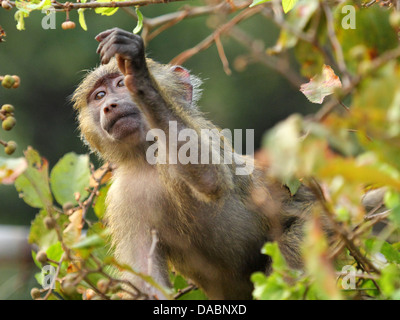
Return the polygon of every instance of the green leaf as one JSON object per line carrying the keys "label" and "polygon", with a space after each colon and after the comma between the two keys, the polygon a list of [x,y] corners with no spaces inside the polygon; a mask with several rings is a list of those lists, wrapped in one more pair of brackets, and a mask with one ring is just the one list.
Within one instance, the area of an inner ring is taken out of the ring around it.
{"label": "green leaf", "polygon": [[282,0],[282,6],[285,13],[289,12],[295,5],[298,1],[299,0]]}
{"label": "green leaf", "polygon": [[394,264],[388,264],[382,271],[380,279],[378,279],[378,283],[380,287],[382,292],[389,298],[394,294],[398,295],[397,290],[399,289],[400,285],[400,270],[398,266]]}
{"label": "green leaf", "polygon": [[389,217],[389,219],[395,223],[399,226],[400,226],[400,194],[391,190],[389,190],[385,193],[384,198],[384,202],[385,206],[389,209],[391,209],[391,213]]}
{"label": "green leaf", "polygon": [[40,157],[38,152],[30,148],[25,153],[25,157],[28,163],[28,167],[15,181],[15,186],[20,195],[27,204],[36,208],[47,208],[52,206],[52,196],[50,191],[48,175],[48,163],[46,159]]}
{"label": "green leaf", "polygon": [[[282,6],[285,13],[289,12],[295,5],[298,1],[299,0],[282,0]],[[253,0],[253,3],[248,7],[253,7],[257,5],[259,5],[270,1],[272,0]]]}
{"label": "green leaf", "polygon": [[[188,292],[179,297],[178,300],[206,300],[207,298],[205,294],[200,290],[199,289],[195,289]],[[178,274],[171,276],[171,282],[173,283],[173,287],[176,291],[177,292],[189,286],[189,285],[185,278]]]}
{"label": "green leaf", "polygon": [[271,1],[272,0],[253,0],[253,3],[248,7],[253,7],[257,5]]}
{"label": "green leaf", "polygon": [[389,262],[393,262],[399,264],[400,264],[400,252],[394,248],[393,249],[392,245],[387,242],[384,242],[382,245],[381,252]]}
{"label": "green leaf", "polygon": [[85,249],[103,246],[105,245],[105,242],[103,238],[98,234],[93,234],[93,235],[86,237],[77,243],[72,246],[72,248],[77,249]]}
{"label": "green leaf", "polygon": [[48,258],[53,260],[58,261],[60,260],[64,252],[64,251],[62,248],[61,242],[57,241],[59,242],[57,242],[49,247],[46,251],[47,256]]}
{"label": "green leaf", "polygon": [[142,29],[143,27],[143,16],[141,12],[140,11],[138,6],[136,6],[135,9],[137,16],[138,19],[137,24],[134,30],[133,31],[134,34],[138,34]]}
{"label": "green leaf", "polygon": [[[295,30],[304,30],[319,6],[319,0],[309,0],[307,1],[303,1],[292,11],[287,15],[286,22]],[[276,54],[281,52],[287,49],[293,48],[297,44],[298,40],[296,36],[286,29],[282,29],[278,40],[276,44],[273,48],[268,49],[268,53],[272,54]]]}
{"label": "green leaf", "polygon": [[85,31],[87,31],[87,27],[84,14],[85,9],[84,8],[80,8],[79,10],[78,8],[79,21],[81,28]]}
{"label": "green leaf", "polygon": [[15,2],[17,9],[19,9],[26,13],[28,13],[35,10],[41,10],[45,8],[51,7],[51,0],[44,0],[40,1],[17,1]]}
{"label": "green leaf", "polygon": [[96,200],[96,202],[94,206],[94,211],[96,215],[99,219],[103,219],[106,209],[106,204],[105,202],[106,198],[110,185],[111,184],[108,184],[100,189],[99,191],[99,195]]}
{"label": "green leaf", "polygon": [[38,245],[39,249],[45,250],[52,245],[58,241],[57,233],[54,229],[48,230],[45,226],[43,222],[44,218],[48,216],[47,210],[41,210],[36,216],[34,220],[32,221],[29,235],[28,240],[29,243]]}
{"label": "green leaf", "polygon": [[301,185],[300,179],[292,178],[282,182],[289,188],[289,189],[292,196],[296,194]]}
{"label": "green leaf", "polygon": [[[104,7],[102,8],[95,8],[95,12],[98,14],[110,16],[114,14],[118,11],[119,8],[117,7]],[[111,0],[97,0],[97,2],[103,2],[101,3],[107,2],[111,2]],[[116,0],[116,2],[121,1],[123,0]]]}
{"label": "green leaf", "polygon": [[277,243],[275,242],[267,242],[262,249],[261,253],[268,255],[272,258],[272,268],[275,270],[279,270],[286,269],[287,265],[285,259],[281,253],[281,252]]}
{"label": "green leaf", "polygon": [[372,253],[380,252],[380,253],[384,255],[388,262],[400,264],[400,254],[399,250],[396,246],[389,243],[385,241],[374,238],[370,238],[365,241],[365,245],[368,251]]}
{"label": "green leaf", "polygon": [[384,199],[384,204],[390,209],[392,209],[400,205],[400,194],[391,190],[387,190],[389,191],[385,192]]}
{"label": "green leaf", "polygon": [[284,300],[289,298],[291,294],[289,286],[278,273],[274,273],[267,277],[262,273],[258,272],[251,275],[251,280],[254,284],[255,290],[254,288],[253,294],[254,298],[262,300]]}
{"label": "green leaf", "polygon": [[19,9],[21,10],[16,11],[14,17],[17,22],[17,26],[16,26],[18,30],[23,31],[21,30],[25,30],[25,23],[24,18],[26,18],[30,15],[28,14],[30,13],[24,12],[24,10]]}
{"label": "green leaf", "polygon": [[57,163],[52,170],[50,177],[51,187],[55,198],[60,205],[69,202],[76,204],[74,193],[79,192],[82,198],[86,198],[89,193],[85,190],[89,185],[90,180],[89,155],[78,155],[72,152],[67,154],[61,159]]}

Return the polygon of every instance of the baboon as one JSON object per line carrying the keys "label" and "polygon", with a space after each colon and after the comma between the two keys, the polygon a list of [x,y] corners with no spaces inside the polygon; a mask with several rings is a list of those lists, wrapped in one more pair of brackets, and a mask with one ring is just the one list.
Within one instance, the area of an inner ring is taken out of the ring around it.
{"label": "baboon", "polygon": [[[249,276],[256,271],[270,272],[271,258],[261,253],[262,246],[269,241],[277,241],[289,265],[294,268],[302,268],[300,251],[303,224],[313,207],[313,193],[302,186],[294,196],[279,182],[269,178],[256,162],[248,174],[237,174],[237,168],[241,165],[245,167],[250,163],[249,158],[236,153],[218,130],[217,135],[224,145],[210,144],[209,157],[214,153],[235,159],[232,163],[173,162],[169,156],[172,152],[170,124],[175,123],[178,136],[189,129],[200,137],[202,129],[218,129],[201,112],[196,104],[199,97],[201,81],[181,66],[162,65],[146,57],[142,37],[114,27],[101,33],[96,38],[100,43],[97,51],[100,55],[102,65],[89,73],[75,91],[72,99],[78,114],[79,126],[84,141],[106,161],[113,163],[116,167],[107,198],[106,221],[112,232],[112,238],[116,256],[122,262],[128,264],[138,271],[150,274],[159,284],[169,287],[168,263],[181,274],[189,278],[212,299],[251,299],[253,287]],[[167,163],[149,163],[147,153],[150,147],[155,145],[167,152]],[[163,298],[162,294],[131,274],[125,274],[127,278],[152,298]],[[152,230],[156,232],[158,240],[152,256],[152,269],[148,271],[148,257],[152,243]],[[166,139],[145,139],[150,129],[158,129],[165,133]],[[187,141],[178,140],[175,147],[183,147]],[[200,151],[203,143],[199,141],[198,146]]]}

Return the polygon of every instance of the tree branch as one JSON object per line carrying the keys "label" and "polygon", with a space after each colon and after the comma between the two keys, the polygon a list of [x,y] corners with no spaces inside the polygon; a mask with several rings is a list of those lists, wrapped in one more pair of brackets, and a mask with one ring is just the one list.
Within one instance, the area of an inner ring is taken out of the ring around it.
{"label": "tree branch", "polygon": [[[145,6],[151,4],[169,3],[171,2],[186,1],[184,0],[138,0],[115,2],[114,1],[108,2],[103,2],[91,1],[86,3],[82,3],[76,2],[78,3],[67,2],[69,1],[63,3],[52,0],[52,7],[57,10],[67,11],[81,9],[86,9],[105,8],[109,7],[111,8],[122,7],[141,6]],[[14,1],[7,1],[14,7],[16,6]]]}
{"label": "tree branch", "polygon": [[255,14],[261,11],[262,7],[260,5],[255,7],[246,9],[242,11],[229,21],[225,24],[221,26],[210,35],[203,40],[194,47],[183,52],[171,60],[171,64],[182,64],[193,56],[201,51],[205,50],[210,47],[217,37],[221,36],[222,34],[226,33],[236,25],[242,21],[249,18]]}

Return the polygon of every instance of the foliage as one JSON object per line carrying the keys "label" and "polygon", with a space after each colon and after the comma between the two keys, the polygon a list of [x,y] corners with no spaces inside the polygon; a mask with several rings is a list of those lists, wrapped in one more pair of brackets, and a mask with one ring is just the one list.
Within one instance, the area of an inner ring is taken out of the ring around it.
{"label": "foliage", "polygon": [[[310,116],[292,115],[266,132],[260,157],[267,160],[270,174],[282,180],[294,195],[301,182],[313,191],[319,205],[306,225],[303,249],[304,271],[293,270],[288,266],[279,249],[279,241],[265,244],[262,252],[273,259],[271,274],[256,273],[252,275],[254,299],[400,299],[400,151],[400,49],[399,45],[400,15],[394,1],[347,2],[343,1],[330,2],[314,0],[286,1],[221,1],[216,5],[207,4],[184,9],[172,14],[150,19],[143,16],[137,7],[134,14],[138,21],[134,32],[141,32],[146,41],[150,41],[161,32],[184,19],[204,14],[226,14],[210,36],[175,58],[173,62],[182,63],[215,42],[224,69],[228,75],[231,71],[220,37],[224,34],[245,45],[249,52],[246,58],[241,57],[240,63],[261,62],[282,74],[305,95],[304,99],[316,104],[316,113]],[[95,171],[87,155],[66,154],[50,171],[48,163],[33,148],[28,148],[23,159],[0,158],[0,183],[13,183],[25,202],[39,211],[32,224],[29,242],[38,246],[39,251],[32,254],[35,262],[41,269],[43,264],[53,266],[54,276],[50,288],[33,290],[33,298],[118,299],[123,297],[144,298],[143,294],[132,285],[118,278],[118,272],[123,270],[139,276],[150,285],[158,287],[167,297],[185,299],[204,299],[204,295],[179,275],[171,273],[173,291],[162,288],[150,277],[118,263],[109,244],[109,234],[103,222],[111,166],[107,164]],[[92,9],[100,15],[113,15],[123,3],[106,1],[66,3],[34,0],[3,1],[16,9],[17,29],[24,29],[24,21],[32,11],[52,8],[67,12],[78,9],[80,27],[87,30],[83,11]],[[256,15],[272,20],[281,30],[274,46],[267,48],[256,46],[251,35],[240,29],[239,23]],[[365,207],[361,201],[366,192],[383,190],[384,197],[372,207]],[[47,274],[38,273],[36,277],[41,285],[48,279]],[[328,238],[324,232],[327,224],[332,235]],[[293,54],[296,64],[292,61],[287,53]],[[138,5],[138,1],[131,1],[130,6]]]}

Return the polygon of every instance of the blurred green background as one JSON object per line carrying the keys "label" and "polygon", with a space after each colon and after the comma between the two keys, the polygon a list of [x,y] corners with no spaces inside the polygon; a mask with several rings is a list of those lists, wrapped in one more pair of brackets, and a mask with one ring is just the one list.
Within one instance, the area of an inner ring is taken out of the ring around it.
{"label": "blurred green background", "polygon": [[[23,151],[29,146],[33,147],[49,160],[51,168],[66,152],[84,153],[88,151],[79,139],[74,112],[68,98],[85,73],[81,71],[95,67],[99,61],[96,53],[97,43],[93,38],[100,32],[113,27],[133,30],[137,22],[122,9],[110,17],[97,15],[88,9],[85,12],[88,31],[83,31],[79,26],[77,12],[72,12],[69,17],[78,24],[73,30],[62,30],[60,26],[65,19],[65,13],[57,13],[56,30],[43,30],[41,24],[44,14],[35,11],[25,22],[26,31],[17,31],[14,17],[15,9],[7,11],[0,9],[0,24],[7,33],[6,42],[0,43],[0,75],[15,74],[21,77],[21,86],[15,90],[8,90],[0,87],[0,105],[7,103],[13,104],[16,110],[17,126],[10,132],[0,131],[0,138],[4,140],[15,140],[19,147],[13,157],[21,156]],[[215,45],[191,58],[184,66],[204,79],[203,94],[199,107],[221,128],[255,130],[255,148],[258,148],[263,134],[267,129],[294,112],[307,113],[314,112],[316,107],[311,105],[301,93],[275,72],[260,64],[249,65],[243,72],[237,72],[233,67],[233,61],[238,55],[246,53],[247,49],[242,47],[228,37],[222,37],[224,48],[233,72],[230,77],[224,73]],[[194,46],[213,31],[206,24],[207,17],[198,17],[183,21],[155,38],[146,49],[150,57],[160,62],[166,63],[183,51]],[[36,267],[32,267],[29,258],[26,262],[0,260],[0,299],[30,299],[29,289],[36,284],[32,274],[39,271]],[[13,225],[28,226],[37,212],[20,200],[14,187],[0,185],[0,225]],[[279,31],[272,23],[261,17],[256,16],[239,25],[254,37],[261,39],[269,46],[273,46]],[[144,7],[140,10],[147,18],[174,11],[183,6],[182,2]],[[1,157],[6,155],[0,150]]]}

